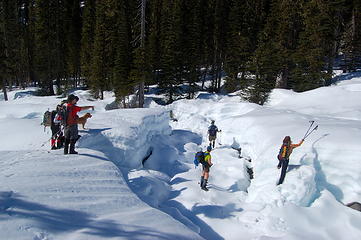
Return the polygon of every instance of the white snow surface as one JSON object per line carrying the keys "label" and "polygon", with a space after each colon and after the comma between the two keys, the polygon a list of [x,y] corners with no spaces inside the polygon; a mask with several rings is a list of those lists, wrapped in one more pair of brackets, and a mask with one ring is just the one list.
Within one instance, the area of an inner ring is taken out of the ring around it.
{"label": "white snow surface", "polygon": [[[361,78],[355,76],[333,85],[302,93],[277,89],[272,92],[269,102],[264,106],[243,102],[236,96],[223,96],[201,93],[193,100],[181,100],[162,108],[152,101],[147,109],[126,109],[105,111],[104,106],[115,100],[111,93],[107,93],[105,100],[93,100],[87,91],[75,91],[76,95],[80,97],[79,106],[94,105],[93,117],[88,120],[85,130],[80,129],[81,137],[77,144],[78,155],[63,155],[61,150],[49,150],[50,130],[40,126],[43,112],[49,108],[53,109],[62,99],[55,97],[36,97],[31,94],[34,89],[9,91],[10,102],[0,102],[0,239],[31,239],[35,240],[68,239],[277,239],[357,240],[361,238],[361,213],[343,205],[352,202],[361,202],[361,112]],[[193,167],[194,152],[207,147],[207,130],[210,120],[214,120],[221,131],[218,136],[216,148],[211,152],[213,164],[210,172],[209,191],[205,193],[199,186],[201,167]],[[276,185],[280,172],[277,168],[277,155],[284,136],[289,135],[295,143],[303,138],[311,120],[320,127],[308,137],[303,145],[293,151],[285,181],[282,185]],[[173,112],[178,121],[169,121],[169,109]],[[247,168],[253,167],[254,179],[250,180]]]}

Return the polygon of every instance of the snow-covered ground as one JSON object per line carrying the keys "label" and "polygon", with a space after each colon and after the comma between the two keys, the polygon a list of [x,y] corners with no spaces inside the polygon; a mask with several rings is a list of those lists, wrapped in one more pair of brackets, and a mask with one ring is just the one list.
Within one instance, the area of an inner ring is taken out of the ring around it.
{"label": "snow-covered ground", "polygon": [[[54,97],[36,97],[31,95],[32,89],[13,91],[9,93],[10,102],[0,102],[0,239],[249,239],[356,239],[361,239],[361,213],[342,205],[355,201],[361,202],[361,111],[361,77],[345,78],[336,85],[302,93],[283,90],[274,90],[266,107],[242,102],[238,96],[218,96],[201,92],[196,100],[181,100],[165,107],[150,103],[148,109],[129,109],[105,111],[104,107],[115,99],[110,92],[103,101],[94,101],[86,91],[76,91],[80,106],[95,105],[93,116],[86,125],[89,129],[79,131],[82,136],[78,143],[79,155],[63,155],[61,150],[49,151],[49,128],[44,132],[41,122],[43,112],[49,108],[54,108],[62,99]],[[199,184],[201,170],[193,165],[194,153],[207,145],[206,131],[211,119],[215,120],[217,125],[222,131],[218,137],[216,147],[212,152],[213,164],[210,175],[208,192],[201,190]],[[295,143],[302,139],[312,119],[319,129],[309,136],[303,145],[293,151],[288,172],[284,184],[276,186],[280,171],[276,168],[278,161],[276,157],[284,136],[289,135]],[[169,110],[173,110],[177,122],[169,121]],[[250,180],[247,170],[253,167],[254,179]]]}

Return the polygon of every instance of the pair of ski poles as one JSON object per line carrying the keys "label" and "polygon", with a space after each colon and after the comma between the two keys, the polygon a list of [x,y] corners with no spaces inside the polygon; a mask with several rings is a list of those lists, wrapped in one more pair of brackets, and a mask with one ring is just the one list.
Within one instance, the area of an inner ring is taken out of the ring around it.
{"label": "pair of ski poles", "polygon": [[59,131],[53,135],[47,140],[43,143],[42,143],[41,147],[45,146],[45,144],[47,144],[53,137],[57,135],[64,130],[62,129],[64,128],[60,127]]}
{"label": "pair of ski poles", "polygon": [[317,125],[311,130],[312,127],[315,121],[312,120],[308,122],[310,122],[310,125],[303,138],[304,140],[313,132],[318,129],[318,125]]}

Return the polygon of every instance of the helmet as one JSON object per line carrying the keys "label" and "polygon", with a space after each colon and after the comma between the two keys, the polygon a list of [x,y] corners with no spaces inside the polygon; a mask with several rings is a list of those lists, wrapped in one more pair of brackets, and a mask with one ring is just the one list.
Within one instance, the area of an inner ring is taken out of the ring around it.
{"label": "helmet", "polygon": [[209,153],[212,149],[212,147],[211,146],[207,146],[207,150]]}
{"label": "helmet", "polygon": [[215,120],[211,120],[211,123],[214,124],[215,122]]}

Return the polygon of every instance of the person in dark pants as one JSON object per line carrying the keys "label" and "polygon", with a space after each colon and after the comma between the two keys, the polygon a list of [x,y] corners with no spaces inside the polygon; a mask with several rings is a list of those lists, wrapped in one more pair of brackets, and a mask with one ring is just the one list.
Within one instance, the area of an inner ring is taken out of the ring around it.
{"label": "person in dark pants", "polygon": [[68,96],[68,98],[66,108],[66,118],[65,123],[66,121],[64,132],[65,139],[64,150],[64,154],[77,154],[79,153],[75,151],[75,144],[79,137],[78,134],[78,125],[77,121],[78,117],[77,113],[84,110],[90,109],[94,110],[94,106],[85,106],[81,107],[77,106],[76,105],[79,99],[78,97],[72,94]]}
{"label": "person in dark pants", "polygon": [[57,149],[56,140],[57,142],[58,136],[59,136],[61,131],[61,127],[60,124],[56,123],[54,120],[61,107],[62,106],[58,105],[57,106],[56,110],[52,111],[51,114],[51,125],[50,127],[52,132],[51,145],[51,149],[53,150]]}
{"label": "person in dark pants", "polygon": [[217,132],[221,132],[221,130],[218,130],[217,126],[215,125],[215,121],[213,120],[212,119],[211,124],[208,129],[208,135],[210,144],[208,145],[212,147],[212,143],[213,143],[213,148],[215,148],[215,143],[217,136]]}
{"label": "person in dark pants", "polygon": [[279,159],[279,163],[277,167],[279,169],[282,167],[281,173],[279,181],[277,185],[278,185],[282,184],[285,178],[289,162],[289,158],[294,148],[299,147],[304,141],[304,139],[301,140],[300,143],[296,144],[292,144],[292,142],[290,136],[286,136],[283,141],[278,158]]}
{"label": "person in dark pants", "polygon": [[208,145],[207,150],[204,154],[204,163],[202,163],[203,170],[202,172],[201,181],[200,185],[202,190],[208,191],[207,185],[209,176],[210,168],[213,165],[211,160],[211,156],[210,152],[212,151],[212,147]]}

